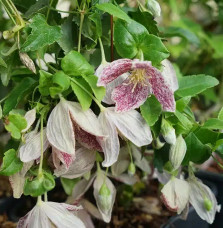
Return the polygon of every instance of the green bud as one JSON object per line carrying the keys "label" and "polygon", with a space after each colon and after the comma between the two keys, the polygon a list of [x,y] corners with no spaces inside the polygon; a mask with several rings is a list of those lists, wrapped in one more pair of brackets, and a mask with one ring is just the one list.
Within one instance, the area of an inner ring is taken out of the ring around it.
{"label": "green bud", "polygon": [[204,199],[204,206],[207,211],[210,211],[212,209],[213,205],[211,201],[211,200],[206,197]]}
{"label": "green bud", "polygon": [[106,184],[104,182],[101,187],[99,191],[98,203],[99,203],[102,210],[105,211],[105,212],[110,210],[112,203],[112,196],[110,191]]}
{"label": "green bud", "polygon": [[169,122],[164,119],[162,119],[161,132],[166,142],[173,145],[176,143],[176,137],[175,130]]}
{"label": "green bud", "polygon": [[109,189],[105,183],[103,183],[99,191],[99,195],[104,196],[110,196],[111,193]]}
{"label": "green bud", "polygon": [[136,168],[133,162],[131,162],[128,167],[128,174],[130,175],[134,175],[136,171]]}

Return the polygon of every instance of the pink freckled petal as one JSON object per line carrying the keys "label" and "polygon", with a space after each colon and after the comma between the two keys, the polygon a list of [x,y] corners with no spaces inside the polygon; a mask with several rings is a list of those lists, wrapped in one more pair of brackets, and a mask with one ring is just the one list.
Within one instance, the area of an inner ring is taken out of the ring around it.
{"label": "pink freckled petal", "polygon": [[115,88],[112,93],[112,101],[113,99],[116,103],[116,111],[119,112],[123,112],[131,110],[137,108],[144,103],[147,98],[149,94],[149,87],[148,85],[144,85],[140,83],[137,84],[134,89],[134,84],[130,83],[129,84],[129,79],[126,79],[123,83]]}
{"label": "pink freckled petal", "polygon": [[[74,159],[74,154],[73,156],[69,154],[62,152],[53,147],[53,153],[54,155],[52,156],[56,156],[62,163],[66,165],[66,168],[69,168],[72,163]],[[54,165],[57,166],[58,166],[58,160],[57,160],[56,164],[57,162],[57,164]],[[55,163],[55,160],[54,161]]]}
{"label": "pink freckled petal", "polygon": [[99,79],[97,85],[100,86],[104,86],[108,83],[112,81],[122,74],[127,72],[131,70],[132,68],[132,60],[128,59],[120,59],[115,61],[114,61],[103,68],[103,69],[98,76]]}

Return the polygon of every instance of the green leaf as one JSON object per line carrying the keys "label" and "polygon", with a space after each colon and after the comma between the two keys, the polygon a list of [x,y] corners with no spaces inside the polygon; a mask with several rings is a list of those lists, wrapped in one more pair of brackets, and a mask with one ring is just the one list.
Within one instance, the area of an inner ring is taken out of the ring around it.
{"label": "green leaf", "polygon": [[99,13],[95,12],[88,17],[88,18],[94,22],[96,27],[96,31],[97,37],[101,37],[102,35],[102,26],[101,17]]}
{"label": "green leaf", "polygon": [[223,120],[223,106],[219,112],[218,117],[219,120]]}
{"label": "green leaf", "polygon": [[215,145],[215,143],[217,140],[219,136],[219,133],[217,132],[212,131],[206,128],[200,127],[195,133],[196,137],[204,144],[210,144]]}
{"label": "green leaf", "polygon": [[52,81],[53,79],[53,75],[51,73],[41,70],[38,72],[40,73],[39,86],[39,92],[42,94],[40,95],[47,96],[50,94],[49,88],[52,86],[53,83]]}
{"label": "green leaf", "polygon": [[61,66],[65,73],[69,75],[75,76],[86,75],[93,75],[94,73],[94,69],[80,53],[76,51],[71,51],[63,58],[61,62]]}
{"label": "green leaf", "polygon": [[196,136],[192,131],[185,139],[185,140],[187,147],[187,151],[184,160],[182,164],[184,165],[188,165],[190,161],[191,161],[198,164],[202,163],[207,160],[210,156],[211,150],[208,146],[203,144]]}
{"label": "green leaf", "polygon": [[91,88],[96,98],[101,102],[105,95],[106,91],[104,87],[98,87],[97,85],[98,77],[94,75],[86,76],[83,75],[83,77],[87,82]]}
{"label": "green leaf", "polygon": [[80,179],[81,178],[69,179],[61,177],[60,179],[63,187],[67,195],[71,195],[74,187],[78,182]]}
{"label": "green leaf", "polygon": [[133,19],[144,26],[145,26],[149,33],[154,35],[158,35],[159,31],[157,27],[157,23],[154,19],[154,18],[150,13],[145,11],[145,12],[138,11],[136,12],[132,12],[131,14]]}
{"label": "green leaf", "polygon": [[216,118],[212,118],[208,120],[204,123],[203,128],[212,129],[221,129],[219,130],[223,129],[223,120],[221,120]]}
{"label": "green leaf", "polygon": [[32,19],[32,23],[28,26],[32,28],[32,31],[25,42],[22,46],[22,50],[23,52],[34,51],[39,50],[39,49],[51,44],[52,44],[57,41],[60,40],[62,34],[61,31],[60,27],[56,26],[49,26],[46,21],[46,20],[43,15],[39,14],[36,14]]}
{"label": "green leaf", "polygon": [[10,149],[4,153],[3,163],[2,163],[0,171],[0,175],[10,176],[18,172],[22,169],[23,165],[23,164],[17,156],[17,154],[15,150],[14,149]]}
{"label": "green leaf", "polygon": [[193,127],[193,123],[189,120],[185,114],[180,112],[177,110],[176,110],[174,114],[178,119],[184,128],[185,130],[189,132],[192,128]]}
{"label": "green leaf", "polygon": [[16,107],[21,100],[31,91],[33,90],[34,85],[36,81],[33,79],[29,77],[25,78],[15,87],[14,88],[10,93],[8,97],[5,101],[3,108],[3,114],[5,115],[9,113],[12,109]]}
{"label": "green leaf", "polygon": [[179,88],[176,92],[177,95],[182,97],[189,96],[194,96],[202,92],[207,89],[215,86],[219,84],[219,82],[216,78],[209,76],[201,74],[199,75],[186,76],[179,79]]}
{"label": "green leaf", "polygon": [[124,22],[126,21],[117,20],[115,24],[114,32],[114,36],[115,46],[118,53],[121,57],[126,58],[133,58],[135,57],[142,51],[146,60],[151,60],[154,65],[158,65],[163,60],[169,56],[169,52],[163,44],[160,38],[157,37],[148,33],[147,29],[142,25],[134,21],[130,23]]}
{"label": "green leaf", "polygon": [[6,68],[7,68],[7,65],[4,60],[0,57],[0,66],[2,66]]}
{"label": "green leaf", "polygon": [[96,7],[100,10],[108,13],[116,17],[129,22],[131,21],[130,17],[122,10],[118,7],[114,5],[111,3],[103,3],[101,4],[97,4]]}
{"label": "green leaf", "polygon": [[153,162],[155,167],[157,168],[159,172],[163,172],[164,165],[169,161],[169,153],[170,145],[166,143],[161,149],[157,150],[154,151],[154,158]]}
{"label": "green leaf", "polygon": [[49,91],[52,98],[54,98],[59,94],[67,90],[70,86],[70,80],[69,76],[67,76],[63,71],[60,71],[56,72],[53,76],[52,80],[53,86],[49,88]]}
{"label": "green leaf", "polygon": [[26,128],[27,124],[26,119],[22,116],[19,114],[10,114],[8,117],[8,118],[5,124],[5,129],[9,132],[10,132],[12,137],[16,139],[20,139],[21,135],[21,131]]}
{"label": "green leaf", "polygon": [[188,104],[190,102],[191,98],[189,95],[188,97],[184,97],[176,101],[176,108],[179,112],[183,112],[183,111]]}
{"label": "green leaf", "polygon": [[159,102],[154,95],[153,95],[148,98],[147,99],[144,104],[140,106],[140,110],[143,117],[146,121],[149,126],[153,126],[159,118],[160,114],[161,114],[162,110],[161,106]]}
{"label": "green leaf", "polygon": [[43,171],[43,173],[39,178],[38,176],[33,179],[31,179],[27,178],[24,185],[24,195],[29,195],[33,197],[36,197],[42,195],[46,192],[50,191],[51,190],[55,187],[55,181],[53,175],[45,171]]}
{"label": "green leaf", "polygon": [[[82,78],[73,78],[71,82],[71,86],[73,91],[77,97],[81,105],[83,110],[88,110],[91,104],[92,100],[91,96],[83,89],[81,88],[82,87],[86,89],[87,91],[91,91],[91,89],[87,82]],[[81,85],[81,87],[80,87],[79,85]],[[76,82],[73,82],[74,81]]]}

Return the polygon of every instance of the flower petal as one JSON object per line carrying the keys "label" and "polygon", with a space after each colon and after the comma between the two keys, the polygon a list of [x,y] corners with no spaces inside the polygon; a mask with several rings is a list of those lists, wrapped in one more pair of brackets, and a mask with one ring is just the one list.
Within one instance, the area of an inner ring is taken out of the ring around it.
{"label": "flower petal", "polygon": [[169,60],[166,59],[161,62],[161,63],[163,66],[162,74],[165,80],[170,86],[170,88],[173,90],[171,91],[176,91],[179,87],[177,78],[175,69],[174,68],[172,64]]}
{"label": "flower petal", "polygon": [[120,147],[118,135],[115,125],[111,122],[107,116],[107,112],[106,110],[103,112],[101,112],[98,119],[101,123],[103,127],[103,134],[106,135],[106,138],[99,141],[103,150],[105,159],[104,160],[102,164],[104,167],[108,167],[115,163],[117,161]]}
{"label": "flower petal", "polygon": [[[32,131],[27,134],[26,134],[25,138],[26,142],[19,148],[19,156],[21,161],[25,162],[29,162],[31,161],[39,158],[41,154],[41,132],[37,133],[34,131]],[[44,129],[43,132],[43,151],[44,151],[49,147],[49,143],[46,136],[46,129]]]}
{"label": "flower petal", "polygon": [[54,175],[58,176],[57,177],[61,176],[65,178],[72,179],[79,177],[90,171],[94,165],[96,156],[96,152],[91,150],[85,149],[87,148],[81,147],[83,148],[79,148],[76,152],[76,158],[70,166],[68,170],[67,169],[65,165],[63,165],[54,170]]}
{"label": "flower petal", "polygon": [[120,60],[116,60],[111,63],[110,63],[102,69],[100,73],[97,75],[99,79],[97,85],[100,86],[104,86],[115,79],[119,76],[131,70],[132,68],[132,60],[130,59],[118,59]]}
{"label": "flower petal", "polygon": [[85,226],[83,222],[77,217],[69,211],[64,208],[64,206],[59,203],[49,202],[42,202],[41,206],[45,213],[55,226],[59,228],[72,228],[70,227],[77,228],[85,228]]}
{"label": "flower petal", "polygon": [[[116,190],[114,186],[110,180],[106,177],[105,176],[103,173],[99,173],[96,178],[93,185],[94,191],[94,197],[96,201],[97,206],[101,214],[104,221],[108,223],[109,223],[111,219],[111,215],[113,207],[115,200],[116,194]],[[106,184],[107,187],[110,191],[110,198],[111,196],[110,204],[108,209],[105,209],[101,203],[100,196],[99,192],[103,184]]]}
{"label": "flower petal", "polygon": [[26,179],[25,176],[28,171],[32,166],[34,162],[35,161],[30,161],[32,162],[24,163],[23,162],[23,166],[22,170],[21,170],[15,174],[9,177],[9,179],[11,186],[13,190],[13,197],[16,198],[20,198],[23,193],[24,186],[25,180]]}
{"label": "flower petal", "polygon": [[119,85],[113,90],[111,99],[116,102],[116,111],[119,112],[125,112],[139,107],[144,103],[147,98],[149,94],[149,85],[146,85],[141,83],[133,84],[128,78],[120,85]]}
{"label": "flower petal", "polygon": [[[214,220],[216,212],[218,212],[220,211],[220,207],[217,203],[216,197],[215,196],[209,187],[203,184],[200,180],[196,179],[190,179],[189,177],[188,181],[190,189],[190,191],[194,194],[190,194],[190,199],[189,197],[190,202],[196,211],[197,213],[201,218],[201,219],[205,220],[209,223],[212,224]],[[212,203],[212,207],[211,210],[208,211],[204,206],[204,197],[206,197]]]}
{"label": "flower petal", "polygon": [[113,107],[111,107],[106,110],[108,118],[118,129],[121,134],[123,135],[137,146],[139,147],[150,144],[152,140],[152,137],[151,132],[149,127],[145,121],[140,114],[140,113],[135,110],[133,110],[123,113],[119,113],[115,112]]}
{"label": "flower petal", "polygon": [[161,191],[162,193],[161,198],[163,202],[169,210],[176,212],[179,214],[183,211],[187,204],[189,200],[189,186],[187,182],[183,180],[178,179],[174,177],[175,178],[171,178],[167,184],[165,184]]}
{"label": "flower petal", "polygon": [[27,127],[21,131],[23,133],[27,131],[31,126],[34,122],[36,118],[36,110],[35,108],[27,112],[26,113],[24,117],[26,119],[27,123]]}
{"label": "flower petal", "polygon": [[76,102],[71,102],[67,101],[67,103],[69,111],[73,124],[75,133],[75,137],[78,142],[85,147],[89,149],[102,151],[102,149],[98,141],[99,139],[104,137],[103,133],[102,132],[101,125],[96,116],[93,112],[92,110],[83,111],[80,104]]}
{"label": "flower petal", "polygon": [[75,143],[74,132],[72,122],[70,118],[69,110],[65,100],[63,98],[56,106],[51,113],[48,119],[47,126],[47,137],[51,145],[58,149],[59,151],[70,154],[75,154]]}
{"label": "flower petal", "polygon": [[175,105],[174,95],[172,89],[170,85],[164,78],[160,71],[159,71],[154,67],[150,64],[152,63],[148,61],[144,61],[134,60],[134,67],[140,69],[146,69],[146,73],[149,80],[149,82],[152,88],[152,91],[151,91],[156,97],[161,104],[163,108],[163,110],[171,112],[174,112],[176,104]]}

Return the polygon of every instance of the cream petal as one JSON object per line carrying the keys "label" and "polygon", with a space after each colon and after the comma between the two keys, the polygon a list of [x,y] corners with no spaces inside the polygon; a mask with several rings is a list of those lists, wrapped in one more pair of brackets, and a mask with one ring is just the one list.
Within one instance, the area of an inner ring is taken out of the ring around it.
{"label": "cream petal", "polygon": [[15,174],[9,177],[9,179],[13,192],[13,197],[16,198],[20,198],[23,193],[24,186],[25,180],[26,179],[25,176],[28,171],[32,166],[34,162],[35,161],[30,161],[32,162],[24,163],[23,162],[23,166],[22,170],[21,170]]}
{"label": "cream petal", "polygon": [[[96,201],[97,206],[101,214],[104,221],[108,223],[109,223],[111,219],[111,215],[113,207],[115,200],[116,194],[116,190],[114,186],[110,180],[101,172],[100,174],[99,172],[94,182],[93,186],[94,190],[93,194]],[[100,194],[99,193],[101,188],[104,182],[110,191],[110,196],[108,197],[112,197],[111,198],[109,207],[110,208],[105,210],[105,209],[101,203],[100,196]]]}
{"label": "cream petal", "polygon": [[121,134],[123,135],[137,146],[139,147],[150,144],[152,141],[152,137],[151,132],[149,127],[145,121],[140,114],[136,110],[132,110],[124,113],[117,113],[115,112],[113,107],[107,109],[107,115],[110,121],[111,122],[115,125]]}
{"label": "cream petal", "polygon": [[[39,158],[41,154],[41,132],[37,133],[34,131],[30,132],[25,136],[25,144],[21,145],[19,149],[19,156],[21,161],[25,162],[29,162],[31,161]],[[43,151],[44,151],[49,147],[49,143],[46,136],[46,129],[44,129],[43,132]]]}
{"label": "cream petal", "polygon": [[183,180],[178,179],[174,177],[172,177],[167,184],[165,184],[161,191],[162,195],[161,194],[161,198],[163,202],[169,210],[176,212],[179,214],[183,211],[187,204],[189,200],[189,186],[187,182]]}
{"label": "cream petal", "polygon": [[[201,219],[205,220],[210,224],[212,224],[215,218],[216,212],[218,212],[220,211],[220,207],[217,203],[216,197],[215,196],[209,187],[203,184],[199,179],[195,179],[189,178],[188,181],[191,193],[189,198],[190,202],[196,211],[197,213],[201,218]],[[205,196],[212,204],[212,208],[208,211],[205,207],[204,204],[204,200]]]}
{"label": "cream petal", "polygon": [[64,99],[61,99],[61,100],[55,107],[52,111],[48,119],[47,126],[47,132],[46,130],[48,141],[49,139],[50,144],[60,151],[69,154],[75,154],[75,139],[73,125],[71,120],[69,111],[67,103]]}
{"label": "cream petal", "polygon": [[27,123],[27,127],[21,131],[23,133],[27,131],[35,121],[36,117],[36,110],[35,108],[27,112],[26,113],[24,117],[26,119]]}
{"label": "cream petal", "polygon": [[54,170],[54,175],[58,176],[57,177],[61,176],[65,178],[71,179],[76,178],[82,176],[86,173],[90,171],[94,165],[96,156],[96,152],[91,150],[86,149],[86,148],[83,147],[76,150],[76,158],[70,166],[68,170],[65,165],[63,165]]}
{"label": "cream petal", "polygon": [[104,167],[108,167],[115,163],[117,161],[119,153],[120,146],[119,141],[118,134],[115,126],[110,120],[107,115],[107,110],[103,111],[105,112],[101,112],[98,118],[99,122],[100,121],[103,128],[103,134],[106,135],[106,138],[99,141],[103,150],[105,159],[104,160],[102,164]]}

